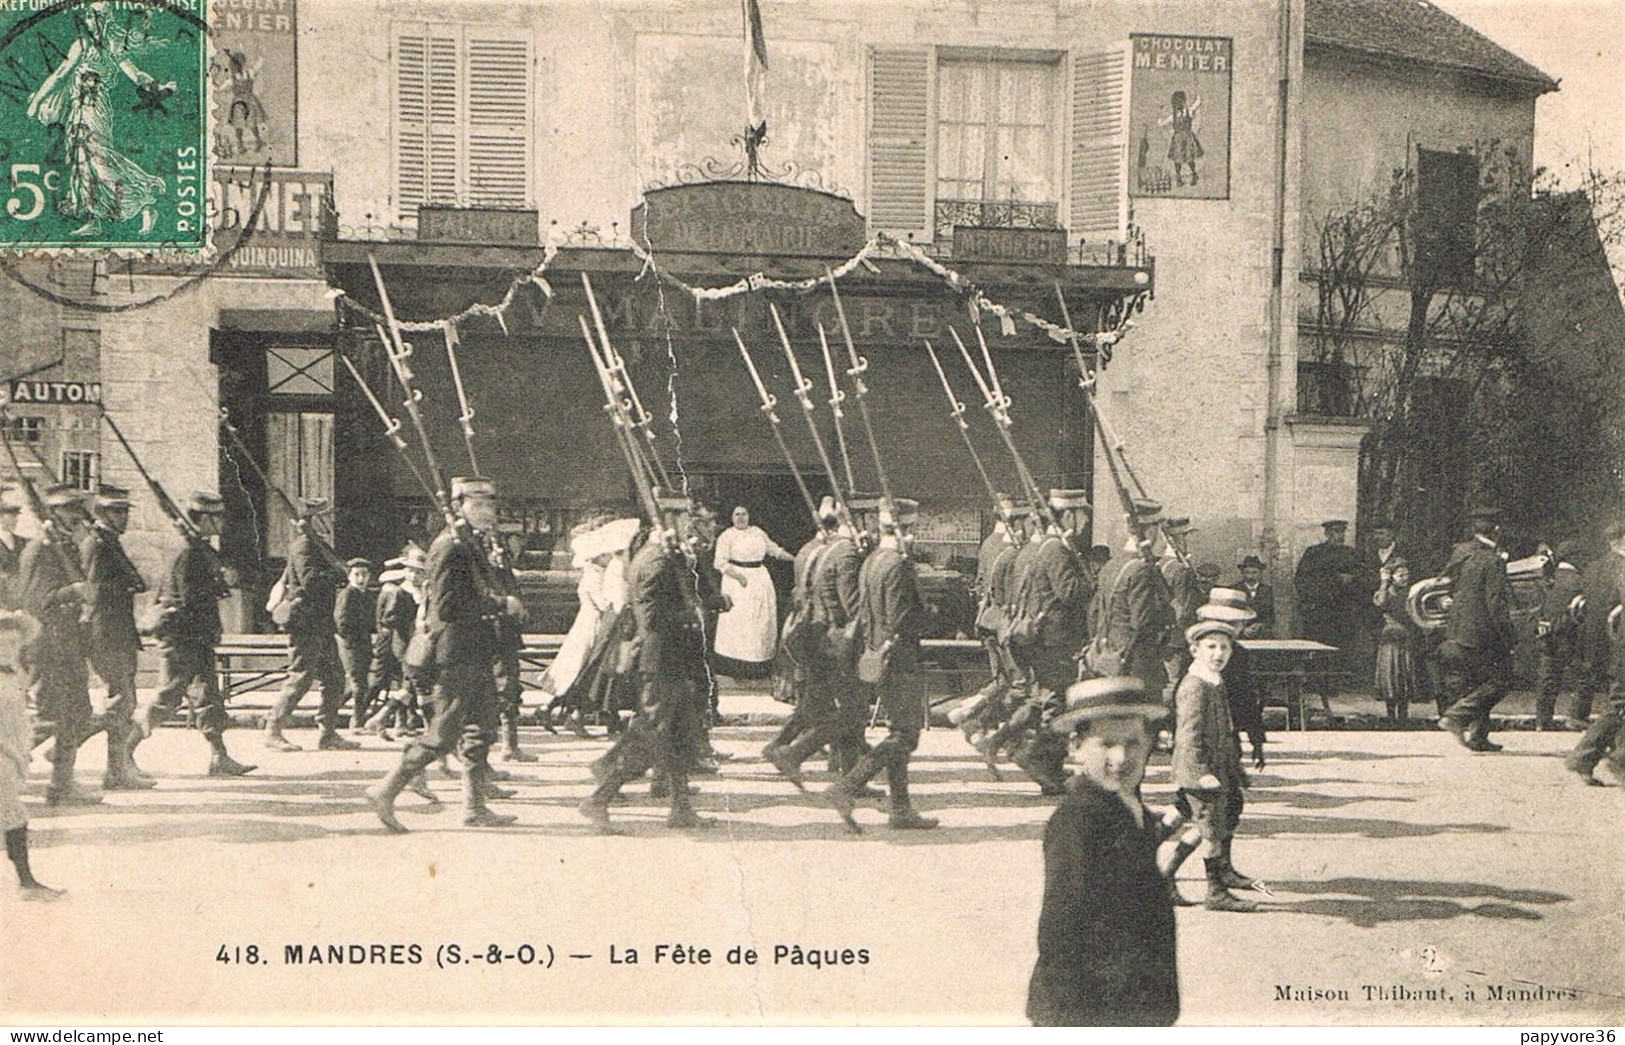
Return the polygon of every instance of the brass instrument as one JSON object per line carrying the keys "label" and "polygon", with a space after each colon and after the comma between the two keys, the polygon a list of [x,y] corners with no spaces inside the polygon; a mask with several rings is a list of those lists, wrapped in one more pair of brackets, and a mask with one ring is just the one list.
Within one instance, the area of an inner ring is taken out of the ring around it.
{"label": "brass instrument", "polygon": [[[1420,580],[1412,584],[1407,595],[1406,608],[1413,622],[1423,630],[1434,630],[1444,627],[1452,604],[1452,578],[1441,575]],[[1543,550],[1541,553],[1508,563],[1506,568],[1509,582],[1515,583],[1539,580],[1547,574],[1551,556]],[[1578,612],[1571,604],[1570,613]]]}

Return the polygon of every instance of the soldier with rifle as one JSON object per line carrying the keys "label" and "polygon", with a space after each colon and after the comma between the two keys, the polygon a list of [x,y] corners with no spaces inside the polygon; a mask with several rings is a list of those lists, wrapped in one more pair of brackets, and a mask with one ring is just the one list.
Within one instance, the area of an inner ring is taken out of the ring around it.
{"label": "soldier with rifle", "polygon": [[1171,596],[1153,555],[1161,507],[1156,502],[1135,498],[1124,559],[1103,569],[1090,612],[1091,630],[1095,643],[1108,659],[1117,662],[1115,674],[1141,679],[1147,694],[1166,693],[1167,675],[1163,660],[1165,644],[1174,620]]}
{"label": "soldier with rifle", "polygon": [[301,698],[315,685],[321,686],[321,701],[317,716],[321,731],[317,747],[323,750],[354,750],[360,746],[337,733],[338,716],[348,692],[335,632],[334,609],[339,588],[345,583],[345,566],[337,560],[318,525],[332,510],[326,498],[302,499],[284,575],[284,600],[290,652],[286,680],[266,726],[266,747],[288,753],[302,748],[286,738],[283,732]]}
{"label": "soldier with rifle", "polygon": [[1188,644],[1183,640],[1184,633],[1197,619],[1197,607],[1202,604],[1204,594],[1194,567],[1188,558],[1187,543],[1190,534],[1196,532],[1187,517],[1165,518],[1160,526],[1164,541],[1164,551],[1157,564],[1169,593],[1174,620],[1170,637],[1164,648],[1164,665],[1168,680],[1166,692],[1170,695],[1190,663]]}
{"label": "soldier with rifle", "polygon": [[481,534],[494,531],[496,523],[496,489],[493,481],[484,477],[459,477],[451,480],[450,504],[457,515],[432,542],[426,562],[426,611],[435,680],[433,692],[434,716],[426,731],[407,746],[397,767],[365,794],[384,826],[400,834],[407,830],[394,815],[394,801],[429,764],[456,750],[463,764],[464,824],[475,828],[513,824],[515,817],[493,812],[486,806],[489,745],[499,729],[500,716],[492,667],[497,655],[499,625],[503,617],[517,618],[523,609],[515,596],[502,594],[490,579],[483,553]]}
{"label": "soldier with rifle", "polygon": [[[520,748],[518,728],[522,705],[521,652],[523,646],[523,626],[525,614],[521,603],[521,611],[518,615],[504,614],[498,621],[496,651],[493,665],[494,681],[497,690],[502,743],[502,761],[533,764],[538,758]],[[494,530],[484,536],[485,552],[493,585],[498,594],[518,601],[519,585],[506,553]]]}
{"label": "soldier with rifle", "polygon": [[[230,757],[222,737],[228,720],[216,669],[215,648],[222,633],[218,602],[229,596],[231,591],[210,538],[218,537],[225,509],[223,499],[211,492],[196,492],[183,515],[176,516],[188,538],[166,572],[156,595],[161,611],[152,633],[157,640],[160,669],[159,686],[153,702],[137,706],[128,752],[133,765],[136,747],[186,698],[198,728],[212,749],[209,776],[242,776],[257,767],[240,763]],[[201,684],[201,697],[193,698],[193,683]],[[176,508],[165,496],[160,502]]]}
{"label": "soldier with rifle", "polygon": [[909,499],[891,498],[880,510],[881,539],[878,546],[863,563],[859,578],[860,681],[874,690],[886,714],[888,734],[827,790],[826,796],[852,833],[862,833],[853,814],[861,789],[879,772],[886,772],[889,798],[888,826],[896,831],[937,828],[939,820],[921,815],[913,808],[909,794],[908,764],[924,724],[923,678],[919,661],[920,639],[926,613],[910,553],[919,504]]}
{"label": "soldier with rifle", "polygon": [[126,489],[106,485],[100,486],[93,505],[94,523],[79,547],[86,574],[83,621],[87,630],[89,663],[108,690],[101,720],[107,736],[108,757],[103,780],[104,790],[132,790],[153,788],[157,781],[137,769],[129,753],[137,697],[136,684],[137,659],[142,645],[134,614],[134,595],[147,591],[146,583],[125,552],[120,539],[128,526],[131,503]]}
{"label": "soldier with rifle", "polygon": [[83,805],[100,803],[102,797],[80,790],[73,781],[78,749],[93,732],[87,663],[88,644],[83,616],[85,583],[78,547],[89,531],[83,491],[64,483],[51,486],[41,495],[19,470],[20,478],[43,531],[40,539],[30,543],[24,550],[19,570],[22,606],[43,626],[40,638],[31,648],[30,656],[35,672],[35,690],[41,734],[55,735],[53,769],[46,797],[49,805]]}
{"label": "soldier with rifle", "polygon": [[[1016,556],[1027,539],[1026,520],[1032,516],[1031,507],[1002,498],[1000,502],[998,523],[983,544],[979,555],[977,581],[980,597],[976,629],[988,657],[990,682],[961,709],[957,709],[949,718],[959,717],[958,724],[969,742],[976,746],[1008,721],[1011,711],[1009,700],[1019,672],[1000,634],[1012,593],[1010,582]],[[999,779],[995,759],[994,778]]]}

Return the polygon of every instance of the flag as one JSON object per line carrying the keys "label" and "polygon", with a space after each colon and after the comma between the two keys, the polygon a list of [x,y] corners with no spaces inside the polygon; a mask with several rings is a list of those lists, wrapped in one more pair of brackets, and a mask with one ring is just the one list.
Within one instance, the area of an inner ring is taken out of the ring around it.
{"label": "flag", "polygon": [[766,126],[764,95],[765,76],[768,66],[768,61],[759,0],[742,0],[743,26],[745,49],[745,82],[747,98],[748,129],[759,138],[765,138]]}

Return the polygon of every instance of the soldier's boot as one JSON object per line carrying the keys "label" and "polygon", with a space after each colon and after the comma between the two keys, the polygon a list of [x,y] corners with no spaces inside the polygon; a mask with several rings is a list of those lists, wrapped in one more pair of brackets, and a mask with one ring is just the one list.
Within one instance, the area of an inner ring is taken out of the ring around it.
{"label": "soldier's boot", "polygon": [[425,773],[421,769],[410,778],[406,788],[431,804],[439,806],[441,802],[429,786]]}
{"label": "soldier's boot", "polygon": [[407,828],[395,817],[394,804],[397,798],[414,777],[421,773],[421,766],[403,758],[402,762],[398,765],[382,780],[364,791],[364,795],[379,819],[388,830],[395,833],[407,834]]}
{"label": "soldier's boot", "polygon": [[135,762],[135,751],[142,742],[151,736],[164,716],[164,709],[155,703],[138,705],[132,716],[130,727],[126,734],[124,760],[135,772],[148,777]]}
{"label": "soldier's boot", "polygon": [[283,733],[284,725],[274,710],[265,727],[265,746],[271,750],[282,752],[293,752],[302,750],[301,746],[287,739]]}
{"label": "soldier's boot", "polygon": [[1041,793],[1046,796],[1057,796],[1066,794],[1066,781],[1064,768],[1065,748],[1059,737],[1049,730],[1041,728],[1037,734],[1026,741],[1018,751],[1013,760],[1033,781],[1039,784]]}
{"label": "soldier's boot", "polygon": [[462,821],[466,827],[492,827],[507,826],[516,822],[517,816],[492,812],[485,804],[488,794],[486,776],[488,769],[482,764],[475,762],[467,765],[463,778],[464,816]]}
{"label": "soldier's boot", "polygon": [[909,795],[906,762],[894,761],[887,766],[888,789],[890,796],[890,808],[887,827],[894,830],[925,830],[939,827],[939,819],[921,815],[912,807]]}
{"label": "soldier's boot", "polygon": [[35,878],[30,867],[27,826],[20,826],[6,831],[4,836],[7,855],[15,868],[18,879],[21,899],[33,901],[48,901],[57,899],[64,895],[64,891],[47,887]]}
{"label": "soldier's boot", "polygon": [[777,770],[783,775],[799,790],[806,792],[805,782],[801,772],[801,765],[827,744],[824,730],[815,729],[808,731],[788,746],[776,749],[769,759]]}
{"label": "soldier's boot", "polygon": [[1019,712],[1014,715],[990,735],[975,745],[976,749],[983,755],[985,765],[995,781],[1002,781],[1002,775],[998,768],[998,760],[1003,749],[1015,742],[1025,727],[1025,718]]}
{"label": "soldier's boot", "polygon": [[136,732],[132,724],[114,725],[110,723],[107,729],[107,764],[103,779],[103,790],[144,790],[156,787],[156,780],[136,769],[130,757],[130,736]]}
{"label": "soldier's boot", "polygon": [[1159,869],[1167,883],[1170,897],[1175,906],[1196,906],[1195,902],[1184,897],[1177,887],[1177,873],[1181,866],[1197,848],[1197,843],[1180,839],[1165,859],[1159,862]]}
{"label": "soldier's boot", "polygon": [[1227,839],[1220,844],[1219,857],[1222,861],[1221,872],[1225,885],[1232,889],[1247,889],[1264,890],[1264,884],[1259,880],[1240,872],[1234,868],[1231,856],[1231,848],[1233,840]]}
{"label": "soldier's boot", "polygon": [[1204,860],[1207,878],[1207,893],[1202,906],[1209,910],[1243,913],[1253,912],[1258,909],[1256,904],[1233,895],[1225,883],[1223,860],[1219,858],[1209,858]]}
{"label": "soldier's boot", "polygon": [[255,770],[258,766],[238,762],[229,755],[222,736],[215,734],[207,738],[212,753],[207,775],[214,777],[233,777],[245,775]]}
{"label": "soldier's boot", "polygon": [[517,715],[507,717],[503,724],[503,748],[501,757],[504,762],[533,763],[540,761],[536,755],[523,751],[520,746]]}
{"label": "soldier's boot", "polygon": [[336,719],[329,719],[322,724],[317,746],[319,750],[330,751],[349,751],[359,749],[362,745],[343,736],[337,730]]}
{"label": "soldier's boot", "polygon": [[78,749],[76,744],[70,741],[65,743],[65,738],[59,733],[57,740],[56,756],[52,764],[51,778],[46,793],[47,804],[53,806],[78,806],[99,804],[103,801],[102,796],[81,790],[74,780]]}
{"label": "soldier's boot", "polygon": [[688,784],[686,770],[679,761],[674,759],[669,770],[670,809],[667,821],[668,828],[709,828],[717,826],[716,819],[700,817],[692,807],[691,797],[692,791]]}
{"label": "soldier's boot", "polygon": [[871,750],[863,755],[846,775],[836,780],[825,792],[825,797],[841,818],[849,831],[855,834],[861,834],[862,830],[853,816],[856,801],[868,781],[885,767],[885,762]]}

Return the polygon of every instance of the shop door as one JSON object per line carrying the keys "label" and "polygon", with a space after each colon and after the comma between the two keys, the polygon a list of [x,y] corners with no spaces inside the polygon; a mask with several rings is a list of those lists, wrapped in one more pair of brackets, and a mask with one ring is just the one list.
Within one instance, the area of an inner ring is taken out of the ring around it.
{"label": "shop door", "polygon": [[[295,499],[320,497],[332,502],[334,473],[333,414],[324,412],[288,412],[267,414],[267,472],[272,482]],[[286,558],[293,521],[281,499],[273,495],[268,500],[267,552],[270,557]]]}
{"label": "shop door", "polygon": [[[793,555],[813,534],[815,528],[791,473],[765,473],[716,473],[691,475],[697,499],[717,511],[719,532],[732,524],[731,516],[734,507],[742,505],[750,511],[752,524],[760,527],[777,543]],[[793,569],[790,563],[770,559],[766,564],[774,580],[782,619],[793,584]],[[812,473],[804,473],[815,499],[830,493],[828,484]]]}

